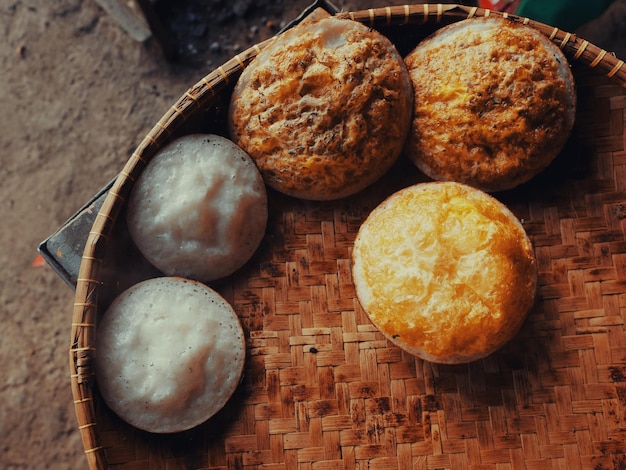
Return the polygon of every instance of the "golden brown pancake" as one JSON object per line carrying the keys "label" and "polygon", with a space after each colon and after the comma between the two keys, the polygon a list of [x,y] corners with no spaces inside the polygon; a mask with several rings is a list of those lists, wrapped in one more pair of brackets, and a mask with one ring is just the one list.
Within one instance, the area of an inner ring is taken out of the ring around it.
{"label": "golden brown pancake", "polygon": [[548,166],[562,149],[571,131],[575,116],[576,97],[573,77],[566,58],[560,49],[535,29],[500,18],[475,18],[461,21],[443,28],[419,44],[405,59],[411,78],[415,94],[412,126],[405,151],[421,171],[435,180],[462,182],[490,192],[510,189],[529,180]]}
{"label": "golden brown pancake", "polygon": [[232,95],[229,112],[230,137],[252,156],[269,186],[288,195],[306,199],[325,200],[341,198],[358,192],[382,176],[399,156],[408,133],[413,96],[409,77],[402,59],[392,43],[380,33],[354,21],[330,17],[298,25],[279,36],[258,55],[242,73]]}
{"label": "golden brown pancake", "polygon": [[532,245],[520,222],[504,205],[488,194],[466,185],[450,182],[421,183],[398,191],[373,210],[359,230],[353,249],[353,277],[359,302],[371,320],[390,341],[412,354],[426,360],[439,363],[464,363],[487,356],[509,341],[521,326],[534,302],[537,280],[536,263]]}

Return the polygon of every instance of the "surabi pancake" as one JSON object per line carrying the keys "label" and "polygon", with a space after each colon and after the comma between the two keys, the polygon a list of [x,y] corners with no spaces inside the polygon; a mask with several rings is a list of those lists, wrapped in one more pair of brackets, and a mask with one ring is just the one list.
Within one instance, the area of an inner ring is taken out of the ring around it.
{"label": "surabi pancake", "polygon": [[120,417],[137,428],[154,433],[170,433],[183,431],[196,426],[214,416],[229,400],[239,384],[245,362],[245,338],[239,320],[231,306],[216,292],[204,284],[183,278],[161,277],[140,282],[121,293],[108,308],[99,323],[96,341],[96,374],[98,387],[106,403]]}
{"label": "surabi pancake", "polygon": [[413,93],[405,65],[394,45],[379,32],[354,21],[330,17],[315,21],[302,23],[279,35],[258,54],[242,73],[231,96],[228,121],[231,138],[255,160],[268,186],[294,197],[317,200],[337,199],[357,193],[381,177],[394,163],[402,150],[409,128]]}
{"label": "surabi pancake", "polygon": [[420,43],[405,58],[414,89],[414,106],[411,130],[407,139],[406,152],[419,169],[434,180],[462,182],[489,192],[511,189],[528,181],[549,166],[565,145],[574,123],[576,108],[576,95],[574,79],[565,55],[556,45],[534,28],[501,18],[472,18],[442,28]]}
{"label": "surabi pancake", "polygon": [[421,183],[398,191],[373,210],[360,228],[353,249],[353,277],[359,302],[371,320],[390,341],[413,355],[435,363],[465,363],[485,357],[500,348],[516,334],[534,303],[537,280],[536,262],[532,245],[521,223],[507,207],[488,194],[466,185],[450,182]]}
{"label": "surabi pancake", "polygon": [[232,274],[251,258],[264,237],[268,214],[266,189],[262,177],[251,158],[229,139],[216,135],[195,134],[181,137],[163,148],[150,161],[134,184],[128,204],[127,223],[132,239],[146,259],[166,275],[185,277],[207,282]]}

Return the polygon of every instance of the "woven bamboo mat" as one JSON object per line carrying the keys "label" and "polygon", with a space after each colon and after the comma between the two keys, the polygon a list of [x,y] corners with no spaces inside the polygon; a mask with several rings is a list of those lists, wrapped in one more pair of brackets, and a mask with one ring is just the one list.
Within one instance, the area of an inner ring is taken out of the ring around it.
{"label": "woven bamboo mat", "polygon": [[[577,121],[569,143],[550,168],[526,185],[497,195],[521,219],[534,244],[539,266],[539,298],[521,332],[507,345],[488,358],[467,365],[441,366],[415,359],[388,343],[369,321],[356,300],[350,272],[350,250],[359,227],[371,209],[397,189],[426,179],[404,158],[370,190],[337,202],[304,202],[269,191],[270,217],[266,237],[254,258],[235,275],[214,285],[236,309],[246,332],[248,357],[244,378],[234,397],[217,416],[195,429],[175,435],[152,435],[135,429],[118,419],[99,398],[92,367],[97,316],[117,293],[137,280],[157,274],[145,263],[128,238],[124,224],[124,202],[133,181],[154,152],[172,137],[193,130],[223,133],[225,105],[235,76],[263,45],[255,46],[194,85],[163,117],[130,158],[108,196],[89,236],[77,285],[70,356],[72,390],[88,463],[92,469],[263,469],[267,470],[380,469],[626,469],[626,145],[626,93],[623,62],[578,38],[546,26],[545,32],[563,47],[571,60],[579,94]],[[402,48],[448,21],[487,14],[484,10],[446,5],[417,6],[361,11],[351,17],[380,28]]]}

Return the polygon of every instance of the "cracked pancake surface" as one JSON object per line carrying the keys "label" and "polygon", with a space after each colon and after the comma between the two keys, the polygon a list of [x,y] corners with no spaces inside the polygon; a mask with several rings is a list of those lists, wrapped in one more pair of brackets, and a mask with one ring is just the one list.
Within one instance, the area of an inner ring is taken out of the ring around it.
{"label": "cracked pancake surface", "polygon": [[401,57],[391,42],[378,32],[353,21],[334,18],[325,18],[318,21],[298,25],[275,38],[244,70],[235,87],[229,109],[229,126],[231,138],[253,157],[268,185],[288,195],[306,199],[325,200],[336,199],[356,193],[382,176],[399,156],[408,132],[413,95],[408,73]]}
{"label": "cracked pancake surface", "polygon": [[534,28],[499,18],[473,18],[444,27],[417,45],[405,58],[415,92],[412,124],[405,151],[419,169],[435,180],[462,182],[490,192],[510,189],[529,180],[547,167],[561,150],[570,134],[575,119],[576,97],[574,80],[567,59],[559,48]]}

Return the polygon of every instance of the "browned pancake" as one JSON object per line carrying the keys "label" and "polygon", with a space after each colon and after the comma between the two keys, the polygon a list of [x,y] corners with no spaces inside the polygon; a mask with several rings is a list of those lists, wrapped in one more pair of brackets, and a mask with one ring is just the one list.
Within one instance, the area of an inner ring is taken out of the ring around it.
{"label": "browned pancake", "polygon": [[401,57],[391,42],[378,32],[356,22],[334,18],[325,18],[316,22],[300,24],[279,36],[261,52],[243,72],[233,92],[229,112],[230,137],[253,157],[268,185],[286,194],[304,199],[325,200],[341,198],[357,192],[373,182],[386,172],[400,154],[409,129],[413,94],[407,71]]}
{"label": "browned pancake", "polygon": [[558,47],[533,28],[500,18],[476,19],[465,20],[443,28],[419,44],[405,59],[413,84],[415,94],[413,120],[406,151],[418,168],[433,179],[462,182],[490,192],[509,189],[529,180],[549,165],[562,148],[568,137],[574,123],[576,100],[573,77],[566,58]]}

